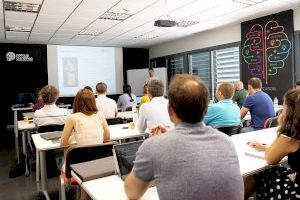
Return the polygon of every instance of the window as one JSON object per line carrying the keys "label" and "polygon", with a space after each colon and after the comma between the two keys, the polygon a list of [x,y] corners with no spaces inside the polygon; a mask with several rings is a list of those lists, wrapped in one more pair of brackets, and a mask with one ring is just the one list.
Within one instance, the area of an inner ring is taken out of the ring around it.
{"label": "window", "polygon": [[212,80],[211,71],[210,56],[210,52],[200,52],[202,53],[198,53],[190,54],[188,58],[189,60],[189,68],[190,74],[192,74],[197,76],[202,80],[203,80],[208,87],[210,91],[211,94],[213,89],[212,86]]}
{"label": "window", "polygon": [[174,56],[167,58],[167,60],[166,60],[169,71],[169,76],[171,76],[176,74],[180,74],[184,73],[184,69],[183,56]]}

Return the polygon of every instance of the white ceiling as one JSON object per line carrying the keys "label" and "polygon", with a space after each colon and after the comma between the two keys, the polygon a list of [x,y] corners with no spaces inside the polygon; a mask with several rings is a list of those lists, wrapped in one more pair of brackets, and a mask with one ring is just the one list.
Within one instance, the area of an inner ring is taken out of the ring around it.
{"label": "white ceiling", "polygon": [[[265,2],[251,6],[236,3],[231,0],[126,0],[4,0],[0,1],[0,42],[34,43],[51,44],[77,45],[100,46],[135,47],[146,47],[188,36],[189,35],[229,24],[236,23],[266,15],[276,12],[295,8],[300,6],[300,0],[269,0]],[[4,1],[9,1],[31,3],[37,3],[41,5],[40,11],[36,13],[8,11],[3,8]],[[172,19],[177,21],[184,20],[200,22],[190,27],[171,27],[167,28],[154,26],[154,21],[158,19],[164,19],[167,12]],[[112,12],[119,12],[132,14],[132,16],[123,21],[100,19],[98,18],[107,11]],[[5,26],[31,27],[31,32],[23,32],[5,31]],[[100,32],[98,36],[78,35],[81,30],[96,31]],[[152,39],[144,39],[138,37],[156,37]]]}

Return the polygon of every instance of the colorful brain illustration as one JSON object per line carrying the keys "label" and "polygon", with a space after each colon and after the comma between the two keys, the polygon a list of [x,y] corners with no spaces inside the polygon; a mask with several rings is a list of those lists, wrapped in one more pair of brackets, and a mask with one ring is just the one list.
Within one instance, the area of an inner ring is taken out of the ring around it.
{"label": "colorful brain illustration", "polygon": [[244,60],[247,64],[250,72],[252,76],[259,77],[267,82],[268,82],[268,77],[276,75],[283,69],[285,65],[285,61],[289,55],[291,48],[291,43],[287,35],[284,31],[284,27],[279,25],[277,21],[270,21],[265,24],[264,28],[262,25],[258,24],[253,25],[250,30],[246,35],[246,39],[242,47],[242,55]]}

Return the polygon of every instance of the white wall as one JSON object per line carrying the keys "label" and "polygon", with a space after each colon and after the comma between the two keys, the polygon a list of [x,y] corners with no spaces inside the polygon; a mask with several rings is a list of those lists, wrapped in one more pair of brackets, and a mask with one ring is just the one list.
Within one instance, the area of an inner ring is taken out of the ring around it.
{"label": "white wall", "polygon": [[123,48],[116,48],[115,51],[116,56],[115,54],[116,61],[115,59],[116,71],[116,93],[119,94],[123,93],[123,83],[124,85],[123,76]]}
{"label": "white wall", "polygon": [[[154,58],[163,56],[182,52],[209,47],[240,41],[241,39],[241,29],[240,24],[235,24],[207,31],[192,35],[192,36],[181,39],[166,43],[154,46],[149,48],[149,57]],[[300,8],[294,9],[294,31],[300,30]]]}

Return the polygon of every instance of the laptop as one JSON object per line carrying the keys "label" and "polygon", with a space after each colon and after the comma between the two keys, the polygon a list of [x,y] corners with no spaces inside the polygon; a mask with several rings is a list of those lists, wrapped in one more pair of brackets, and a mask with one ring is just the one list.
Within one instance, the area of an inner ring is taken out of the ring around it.
{"label": "laptop", "polygon": [[62,132],[63,131],[54,131],[56,132],[52,132],[44,133],[40,135],[43,139],[48,140],[57,140],[61,138]]}
{"label": "laptop", "polygon": [[[131,171],[133,167],[133,161],[134,161],[136,157],[136,153],[143,142],[143,140],[141,140],[139,141],[131,142],[114,145],[113,150],[113,154],[116,166],[116,171],[117,173],[121,178],[124,181],[127,176]],[[148,187],[152,187],[156,185],[155,184],[153,180]]]}

